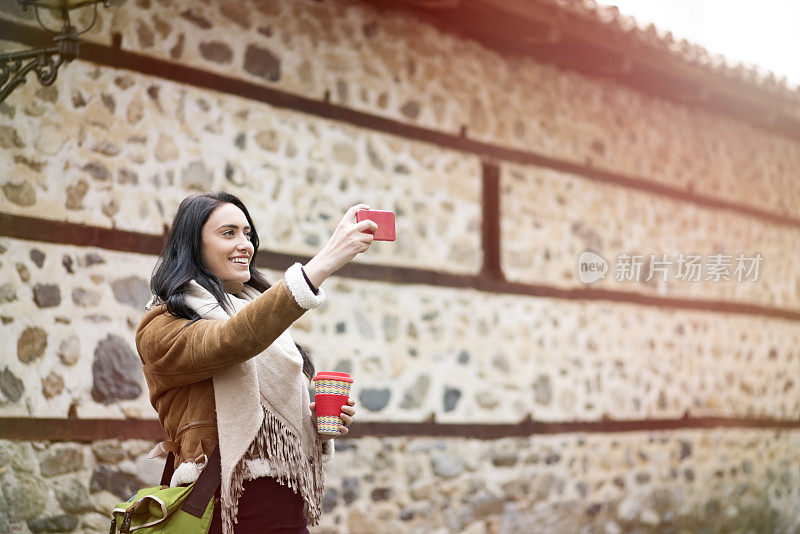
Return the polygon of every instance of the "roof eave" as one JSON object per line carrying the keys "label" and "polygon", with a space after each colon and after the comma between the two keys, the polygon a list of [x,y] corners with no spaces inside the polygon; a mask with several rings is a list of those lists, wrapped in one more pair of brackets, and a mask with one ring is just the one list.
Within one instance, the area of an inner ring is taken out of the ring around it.
{"label": "roof eave", "polygon": [[637,90],[689,106],[697,106],[738,118],[765,129],[800,139],[800,94],[776,84],[755,80],[744,71],[735,72],[721,59],[702,54],[698,56],[701,63],[694,63],[667,48],[662,38],[654,35],[651,42],[642,37],[642,30],[634,26],[627,32],[621,31],[619,21],[609,25],[600,21],[598,16],[586,17],[558,7],[553,0],[536,1],[526,0],[392,0],[380,2],[383,7],[389,4],[424,18],[444,30],[470,37],[504,54],[528,56],[589,75],[608,78]]}

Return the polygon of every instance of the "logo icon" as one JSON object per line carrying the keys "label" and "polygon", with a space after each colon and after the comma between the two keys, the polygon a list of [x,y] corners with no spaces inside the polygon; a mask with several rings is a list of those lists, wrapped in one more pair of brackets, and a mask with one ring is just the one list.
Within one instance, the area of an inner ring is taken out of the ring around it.
{"label": "logo icon", "polygon": [[608,263],[602,256],[590,251],[584,251],[579,255],[577,267],[579,280],[586,284],[591,284],[605,277],[609,269]]}

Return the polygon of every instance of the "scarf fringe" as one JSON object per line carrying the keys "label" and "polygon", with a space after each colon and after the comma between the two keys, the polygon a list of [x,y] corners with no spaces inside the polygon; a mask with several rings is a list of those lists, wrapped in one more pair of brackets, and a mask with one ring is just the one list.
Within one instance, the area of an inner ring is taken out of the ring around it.
{"label": "scarf fringe", "polygon": [[[300,494],[306,503],[305,509],[307,521],[313,526],[318,524],[321,513],[321,503],[324,493],[324,476],[318,450],[309,455],[304,454],[300,438],[288,430],[285,425],[266,408],[262,406],[265,414],[264,421],[253,442],[234,468],[228,490],[221,498],[221,517],[224,534],[233,534],[238,512],[238,503],[243,491],[243,482],[250,474],[246,462],[250,460],[266,460],[279,483],[287,486],[295,492]],[[318,439],[314,444],[319,446]]]}

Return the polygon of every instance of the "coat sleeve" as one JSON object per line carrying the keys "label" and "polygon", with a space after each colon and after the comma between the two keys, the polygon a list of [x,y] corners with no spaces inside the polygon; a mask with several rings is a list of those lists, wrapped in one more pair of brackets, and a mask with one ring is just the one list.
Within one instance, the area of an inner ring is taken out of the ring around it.
{"label": "coat sleeve", "polygon": [[321,459],[323,463],[329,463],[333,458],[335,450],[334,439],[330,439],[322,443],[322,452]]}
{"label": "coat sleeve", "polygon": [[[270,287],[231,318],[226,320],[198,320],[191,324],[189,320],[170,315],[163,306],[150,311],[143,317],[136,334],[136,345],[143,362],[145,375],[161,389],[171,388],[206,380],[228,367],[253,357],[267,348],[296,320],[309,308],[308,303],[301,301],[295,296],[297,289],[284,279]],[[303,287],[311,294],[303,280]]]}

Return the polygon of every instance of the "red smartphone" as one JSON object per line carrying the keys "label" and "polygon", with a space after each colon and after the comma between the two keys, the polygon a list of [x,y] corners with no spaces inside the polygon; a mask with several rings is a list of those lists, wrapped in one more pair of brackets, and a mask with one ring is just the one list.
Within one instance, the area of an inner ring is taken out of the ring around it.
{"label": "red smartphone", "polygon": [[374,240],[383,241],[393,241],[396,239],[395,222],[395,216],[392,211],[372,210],[360,210],[356,212],[356,218],[357,222],[367,219],[374,221],[378,225],[378,229],[374,234]]}

